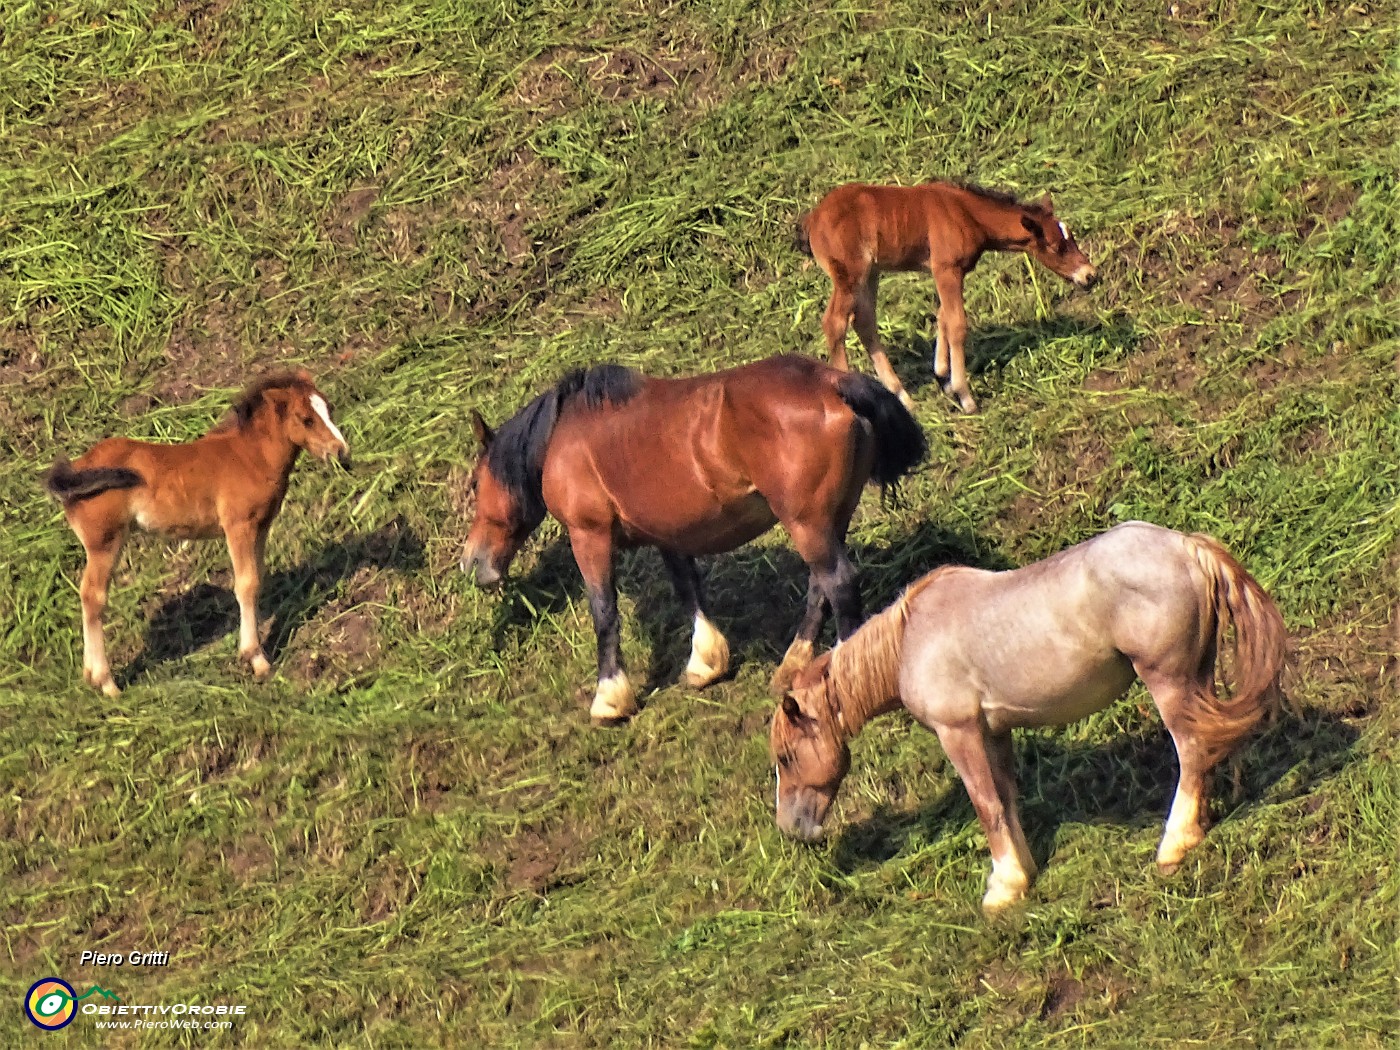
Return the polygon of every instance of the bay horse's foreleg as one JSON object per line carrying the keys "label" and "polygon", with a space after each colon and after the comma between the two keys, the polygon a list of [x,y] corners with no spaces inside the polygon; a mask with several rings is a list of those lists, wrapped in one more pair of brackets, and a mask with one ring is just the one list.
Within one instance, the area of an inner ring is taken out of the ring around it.
{"label": "bay horse's foreleg", "polygon": [[597,643],[598,682],[590,713],[596,724],[612,724],[630,717],[637,712],[635,691],[622,666],[620,647],[620,621],[614,577],[614,551],[610,532],[570,528],[570,539],[572,550],[586,586]]}
{"label": "bay horse's foreleg", "polygon": [[683,607],[694,623],[690,658],[683,674],[684,683],[694,688],[701,688],[716,681],[728,672],[730,661],[730,650],[726,639],[712,624],[705,613],[701,578],[694,558],[663,550],[661,554]]}
{"label": "bay horse's foreleg", "polygon": [[903,405],[912,411],[913,403],[893,369],[879,340],[876,307],[880,274],[878,270],[872,270],[856,299],[854,307],[854,325],[858,336],[870,357],[877,375],[885,387],[897,396]]}
{"label": "bay horse's foreleg", "polygon": [[225,531],[234,573],[234,589],[240,612],[239,658],[249,663],[257,680],[265,679],[271,674],[271,667],[260,642],[257,615],[257,601],[261,581],[266,530],[252,524],[239,523],[225,526]]}
{"label": "bay horse's foreleg", "polygon": [[971,394],[966,374],[965,359],[965,344],[967,325],[964,301],[964,273],[958,266],[945,266],[934,271],[939,298],[938,329],[934,367],[935,373],[941,378],[946,378],[945,390],[958,401],[963,412],[970,414],[977,412],[977,405]]}
{"label": "bay horse's foreleg", "polygon": [[121,694],[112,676],[105,649],[103,614],[107,604],[111,573],[119,556],[125,537],[125,529],[107,531],[97,531],[91,539],[80,532],[87,554],[87,560],[80,586],[83,635],[83,672],[85,681],[111,699]]}
{"label": "bay horse's foreleg", "polygon": [[[785,520],[783,522],[799,554],[807,564],[818,587],[829,604],[835,619],[838,641],[850,636],[862,625],[863,618],[860,594],[855,570],[848,557],[842,539],[849,516],[839,523],[823,524],[815,527]],[[808,612],[804,617],[804,625],[811,614],[811,599],[809,594]]]}
{"label": "bay horse's foreleg", "polygon": [[995,913],[1023,899],[1030,885],[1030,873],[1024,869],[1017,845],[1018,840],[1024,841],[1018,826],[1013,830],[1014,815],[1004,806],[993,770],[983,726],[980,721],[935,725],[934,728],[947,756],[959,773],[988,840],[992,858],[992,871],[987,881],[982,906],[986,913]]}
{"label": "bay horse's foreleg", "polygon": [[772,695],[782,697],[787,693],[796,675],[812,661],[816,639],[830,607],[815,572],[810,572],[805,610],[794,638],[778,667],[770,679],[769,687]]}

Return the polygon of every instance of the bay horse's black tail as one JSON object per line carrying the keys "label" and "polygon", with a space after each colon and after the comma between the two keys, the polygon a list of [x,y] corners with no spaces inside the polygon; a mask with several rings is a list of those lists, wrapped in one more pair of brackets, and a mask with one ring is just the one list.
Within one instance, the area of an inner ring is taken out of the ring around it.
{"label": "bay horse's black tail", "polygon": [[125,489],[144,485],[144,478],[135,471],[124,468],[96,468],[75,470],[67,459],[60,459],[44,474],[43,481],[45,489],[66,506],[79,500],[93,496],[112,489]]}
{"label": "bay horse's black tail", "polygon": [[871,377],[850,371],[841,375],[836,382],[837,391],[848,406],[871,425],[875,439],[876,455],[870,479],[887,492],[896,491],[899,480],[910,473],[927,456],[927,441],[919,424],[893,393]]}
{"label": "bay horse's black tail", "polygon": [[795,250],[808,256],[812,256],[812,252],[808,227],[811,213],[807,212],[799,216],[794,227],[792,245]]}

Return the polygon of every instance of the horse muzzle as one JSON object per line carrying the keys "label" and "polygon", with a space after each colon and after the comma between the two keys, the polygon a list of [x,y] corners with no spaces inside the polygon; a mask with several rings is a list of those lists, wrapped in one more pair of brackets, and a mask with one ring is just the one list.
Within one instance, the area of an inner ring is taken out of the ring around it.
{"label": "horse muzzle", "polygon": [[1098,272],[1094,266],[1087,264],[1078,268],[1071,276],[1072,282],[1080,288],[1087,290],[1093,287],[1098,282]]}
{"label": "horse muzzle", "polygon": [[816,819],[815,814],[808,812],[798,804],[784,807],[780,806],[777,813],[777,821],[780,831],[788,837],[809,844],[820,841],[824,834],[824,829],[820,821]]}
{"label": "horse muzzle", "polygon": [[474,583],[478,586],[486,589],[492,589],[500,585],[504,577],[504,573],[496,569],[491,563],[489,555],[483,552],[475,551],[469,551],[462,556],[460,566],[463,572],[473,579]]}

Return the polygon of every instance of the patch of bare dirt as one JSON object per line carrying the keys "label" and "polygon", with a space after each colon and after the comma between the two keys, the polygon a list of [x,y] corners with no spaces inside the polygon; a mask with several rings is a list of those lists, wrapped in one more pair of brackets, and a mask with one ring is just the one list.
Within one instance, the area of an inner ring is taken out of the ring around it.
{"label": "patch of bare dirt", "polygon": [[582,65],[592,87],[602,97],[611,102],[624,102],[644,96],[666,95],[682,87],[688,88],[693,97],[709,85],[713,77],[716,64],[714,57],[703,49],[691,46],[677,53],[651,55],[624,49],[596,55],[583,61]]}
{"label": "patch of bare dirt", "polygon": [[351,190],[344,195],[332,210],[328,223],[328,235],[331,241],[341,248],[351,248],[357,245],[359,231],[370,214],[381,192],[377,186],[363,186]]}
{"label": "patch of bare dirt", "polygon": [[385,921],[402,910],[410,904],[418,892],[419,882],[401,858],[394,854],[389,854],[377,860],[365,879],[364,899],[360,910],[365,922],[371,924]]}
{"label": "patch of bare dirt", "polygon": [[506,845],[507,857],[506,885],[512,889],[524,889],[539,893],[569,883],[566,869],[580,858],[582,843],[578,836],[568,829],[559,829],[549,833],[529,828],[513,836]]}
{"label": "patch of bare dirt", "polygon": [[1051,978],[1046,988],[1039,1015],[1041,1021],[1053,1020],[1060,1015],[1072,1012],[1085,997],[1085,987],[1080,981],[1066,975]]}

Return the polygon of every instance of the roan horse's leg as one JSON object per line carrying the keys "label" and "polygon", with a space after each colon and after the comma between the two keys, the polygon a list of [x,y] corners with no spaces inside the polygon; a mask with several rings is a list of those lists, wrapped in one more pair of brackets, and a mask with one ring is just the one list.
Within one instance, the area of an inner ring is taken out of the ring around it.
{"label": "roan horse's leg", "polygon": [[998,794],[1009,817],[1009,826],[1022,869],[1032,881],[1037,873],[1037,866],[1026,841],[1020,819],[1018,805],[1018,790],[1015,769],[1014,746],[1010,730],[997,734],[987,733],[988,749],[992,772]]}
{"label": "roan horse's leg", "polygon": [[1025,842],[1018,825],[1013,829],[1014,814],[1004,806],[993,770],[982,725],[979,721],[953,724],[935,724],[934,728],[947,756],[959,772],[988,840],[992,858],[992,870],[981,906],[988,913],[994,913],[1023,899],[1030,884],[1030,873],[1023,867],[1017,844]]}
{"label": "roan horse's leg", "polygon": [[1196,683],[1155,673],[1148,667],[1138,671],[1152,697],[1175,744],[1180,768],[1178,784],[1157,855],[1157,865],[1162,874],[1169,875],[1175,872],[1187,853],[1204,839],[1205,831],[1202,820],[1208,778],[1214,764],[1205,753],[1186,715],[1192,688],[1200,688]]}
{"label": "roan horse's leg", "polygon": [[586,585],[597,642],[598,662],[598,682],[590,713],[597,724],[611,724],[634,715],[638,710],[634,689],[621,665],[620,642],[620,624],[614,579],[613,548],[610,535],[606,531],[594,532],[574,527],[570,532],[571,547]]}
{"label": "roan horse's leg", "polygon": [[854,325],[858,336],[870,357],[877,375],[885,387],[895,394],[907,409],[913,410],[913,403],[893,369],[879,340],[876,310],[876,304],[880,274],[878,270],[872,270],[863,289],[857,296],[854,307]]}
{"label": "roan horse's leg", "polygon": [[967,326],[963,292],[964,274],[958,267],[952,266],[938,269],[934,272],[939,298],[934,368],[935,374],[944,382],[946,391],[958,401],[963,412],[970,414],[977,412],[977,405],[971,394],[965,371],[965,342]]}
{"label": "roan horse's leg", "polygon": [[719,679],[728,671],[730,659],[729,647],[726,638],[712,625],[705,612],[700,575],[694,558],[663,550],[661,554],[683,607],[694,623],[691,654],[682,676],[686,684],[695,688],[701,688]]}
{"label": "roan horse's leg", "polygon": [[125,538],[125,529],[98,532],[90,541],[87,535],[79,533],[87,553],[87,562],[80,585],[80,595],[83,617],[83,672],[85,681],[112,699],[121,694],[112,677],[105,650],[102,618],[107,603],[110,577]]}
{"label": "roan horse's leg", "polygon": [[266,530],[259,529],[256,525],[240,523],[226,527],[226,536],[234,571],[234,588],[240,611],[240,635],[239,650],[240,658],[250,663],[256,679],[265,679],[271,674],[271,666],[261,646],[257,617],[257,601],[263,569],[263,560]]}

